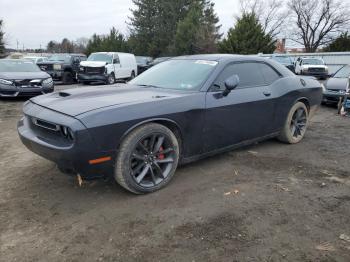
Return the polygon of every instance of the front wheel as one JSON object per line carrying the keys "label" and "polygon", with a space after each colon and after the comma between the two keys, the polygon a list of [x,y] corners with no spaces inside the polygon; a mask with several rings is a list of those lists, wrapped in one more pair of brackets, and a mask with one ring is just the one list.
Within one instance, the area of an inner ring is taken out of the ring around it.
{"label": "front wheel", "polygon": [[116,161],[115,176],[115,180],[124,188],[136,194],[142,194],[154,192],[162,188],[168,184],[172,178],[178,165],[179,155],[179,144],[177,139],[173,132],[163,125],[154,123],[147,124],[137,128],[128,135],[123,141],[120,147]]}
{"label": "front wheel", "polygon": [[304,137],[307,129],[309,115],[308,110],[305,104],[301,102],[297,102],[290,110],[288,115],[284,126],[279,136],[278,137],[279,140],[286,143],[293,144],[300,142]]}
{"label": "front wheel", "polygon": [[107,80],[107,84],[111,85],[115,83],[116,79],[115,81],[115,77],[113,73],[112,73],[108,75]]}

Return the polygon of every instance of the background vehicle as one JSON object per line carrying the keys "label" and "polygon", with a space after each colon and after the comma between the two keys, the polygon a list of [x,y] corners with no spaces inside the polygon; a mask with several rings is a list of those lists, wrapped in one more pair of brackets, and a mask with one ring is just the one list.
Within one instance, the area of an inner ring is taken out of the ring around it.
{"label": "background vehicle", "polygon": [[97,82],[102,82],[108,84],[114,84],[117,79],[133,79],[137,74],[137,64],[134,54],[111,52],[100,52],[98,53],[93,53],[88,57],[87,61],[81,63],[78,76],[80,82],[84,83]]}
{"label": "background vehicle", "polygon": [[150,57],[142,56],[136,56],[137,67],[138,69],[138,74],[140,74],[147,70],[148,69],[152,66],[152,61],[154,60]]}
{"label": "background vehicle", "polygon": [[26,56],[22,58],[25,60],[31,61],[36,64],[38,63],[47,61],[49,59],[46,57],[42,57],[30,56]]}
{"label": "background vehicle", "polygon": [[324,78],[324,79],[328,77],[328,67],[325,65],[323,60],[319,58],[300,58],[300,57],[296,60],[295,65],[295,73],[299,75],[305,75],[314,76],[318,78]]}
{"label": "background vehicle", "polygon": [[342,98],[345,94],[349,86],[350,69],[350,65],[346,65],[340,69],[330,78],[324,83],[323,98],[323,102],[326,103],[334,103],[332,104],[338,103],[340,98]]}
{"label": "background vehicle", "polygon": [[[110,87],[73,89],[32,99],[23,109],[25,117],[18,123],[18,131],[22,141],[29,149],[57,163],[60,169],[88,177],[105,174],[113,175],[118,183],[128,190],[137,194],[152,192],[163,187],[171,180],[179,163],[190,162],[214,154],[273,137],[277,137],[282,141],[288,143],[298,143],[305,135],[309,118],[322,100],[322,89],[320,83],[312,78],[296,76],[283,66],[273,60],[246,56],[222,55],[199,55],[174,58],[148,70],[127,84]],[[39,121],[39,125],[29,125],[34,121]]]}
{"label": "background vehicle", "polygon": [[40,69],[50,74],[54,81],[60,81],[64,84],[71,84],[77,80],[77,74],[79,70],[79,66],[81,61],[86,61],[86,55],[82,54],[55,54],[50,56],[47,61],[38,63]]}
{"label": "background vehicle", "polygon": [[291,71],[294,73],[295,73],[295,68],[293,60],[289,56],[285,55],[274,55],[270,57],[272,58],[270,59],[272,59],[280,63],[285,66]]}
{"label": "background vehicle", "polygon": [[33,62],[25,60],[13,59],[0,59],[0,97],[33,96],[53,92],[54,88],[54,84],[51,77],[46,73],[41,71],[37,65],[33,64]]}
{"label": "background vehicle", "polygon": [[168,60],[172,58],[173,57],[159,57],[155,59],[154,59],[152,63],[150,64],[153,66]]}

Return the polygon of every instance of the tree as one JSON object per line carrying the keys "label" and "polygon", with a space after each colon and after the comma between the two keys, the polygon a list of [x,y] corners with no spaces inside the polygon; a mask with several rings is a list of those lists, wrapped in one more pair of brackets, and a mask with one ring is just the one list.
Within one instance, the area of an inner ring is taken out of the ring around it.
{"label": "tree", "polygon": [[217,16],[214,11],[214,4],[209,1],[205,0],[204,1],[198,0],[200,1],[193,1],[193,2],[185,18],[178,22],[177,29],[175,37],[175,43],[176,53],[180,55],[185,54],[210,53],[216,52],[217,48],[217,44],[222,35],[219,32],[221,25],[217,26],[219,20]]}
{"label": "tree", "polygon": [[263,26],[259,22],[257,16],[253,13],[243,13],[241,18],[238,18],[235,26],[229,30],[227,37],[221,42],[220,47],[220,51],[224,53],[245,54],[270,53],[274,52],[276,45],[276,40],[274,40],[270,34],[264,32]]}
{"label": "tree", "polygon": [[334,35],[344,30],[350,20],[350,12],[348,6],[345,1],[331,0],[291,0],[289,4],[289,8],[292,14],[293,12],[292,19],[295,25],[295,32],[290,38],[297,43],[304,45],[307,52],[315,52],[319,47],[329,43],[334,39]]}
{"label": "tree", "polygon": [[126,39],[125,39],[124,35],[120,33],[113,27],[108,35],[100,35],[94,34],[88,42],[86,48],[86,54],[88,55],[94,52],[106,51],[107,52],[125,52],[129,51],[129,50]]}
{"label": "tree", "polygon": [[3,20],[0,20],[0,55],[5,53],[5,49],[4,36],[4,32],[2,30]]}
{"label": "tree", "polygon": [[324,49],[324,51],[329,52],[341,52],[350,51],[350,35],[348,35],[348,32],[344,32],[346,33],[343,33],[327,46]]}
{"label": "tree", "polygon": [[240,0],[241,9],[241,13],[254,13],[261,24],[265,33],[270,35],[274,38],[281,34],[286,22],[289,15],[288,11],[284,7],[285,0]]}

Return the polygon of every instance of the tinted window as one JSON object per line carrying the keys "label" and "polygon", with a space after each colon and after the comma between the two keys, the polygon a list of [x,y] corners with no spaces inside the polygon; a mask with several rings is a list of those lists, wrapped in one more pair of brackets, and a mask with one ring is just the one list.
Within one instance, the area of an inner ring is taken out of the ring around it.
{"label": "tinted window", "polygon": [[265,81],[263,76],[260,70],[260,64],[258,63],[254,63],[248,62],[250,63],[238,63],[232,64],[227,66],[219,76],[215,82],[215,87],[219,88],[220,86],[220,90],[224,90],[226,88],[225,87],[224,83],[227,78],[233,75],[238,75],[240,82],[238,86],[238,88],[244,88],[265,85]]}
{"label": "tinted window", "polygon": [[269,85],[276,81],[276,80],[280,78],[279,74],[272,68],[269,66],[265,64],[261,63],[262,64],[259,64],[260,69],[265,79],[266,84]]}
{"label": "tinted window", "polygon": [[155,87],[171,89],[190,90],[198,90],[201,88],[201,84],[205,81],[217,65],[217,61],[195,60],[183,60],[178,59],[174,60],[169,60],[154,66],[128,83],[136,85],[147,87]]}

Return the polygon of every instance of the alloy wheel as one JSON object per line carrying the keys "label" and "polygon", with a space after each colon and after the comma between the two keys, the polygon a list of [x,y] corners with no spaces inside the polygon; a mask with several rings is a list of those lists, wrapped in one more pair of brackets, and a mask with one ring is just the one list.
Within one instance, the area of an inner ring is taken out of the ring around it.
{"label": "alloy wheel", "polygon": [[291,121],[290,126],[291,133],[294,138],[298,138],[300,136],[304,136],[305,132],[306,132],[307,118],[307,114],[304,108],[298,108],[294,113]]}
{"label": "alloy wheel", "polygon": [[148,135],[140,140],[136,145],[131,155],[130,160],[130,169],[132,177],[139,186],[148,188],[156,186],[163,182],[167,178],[171,171],[175,161],[176,157],[174,146],[171,141],[166,135],[160,133]]}

